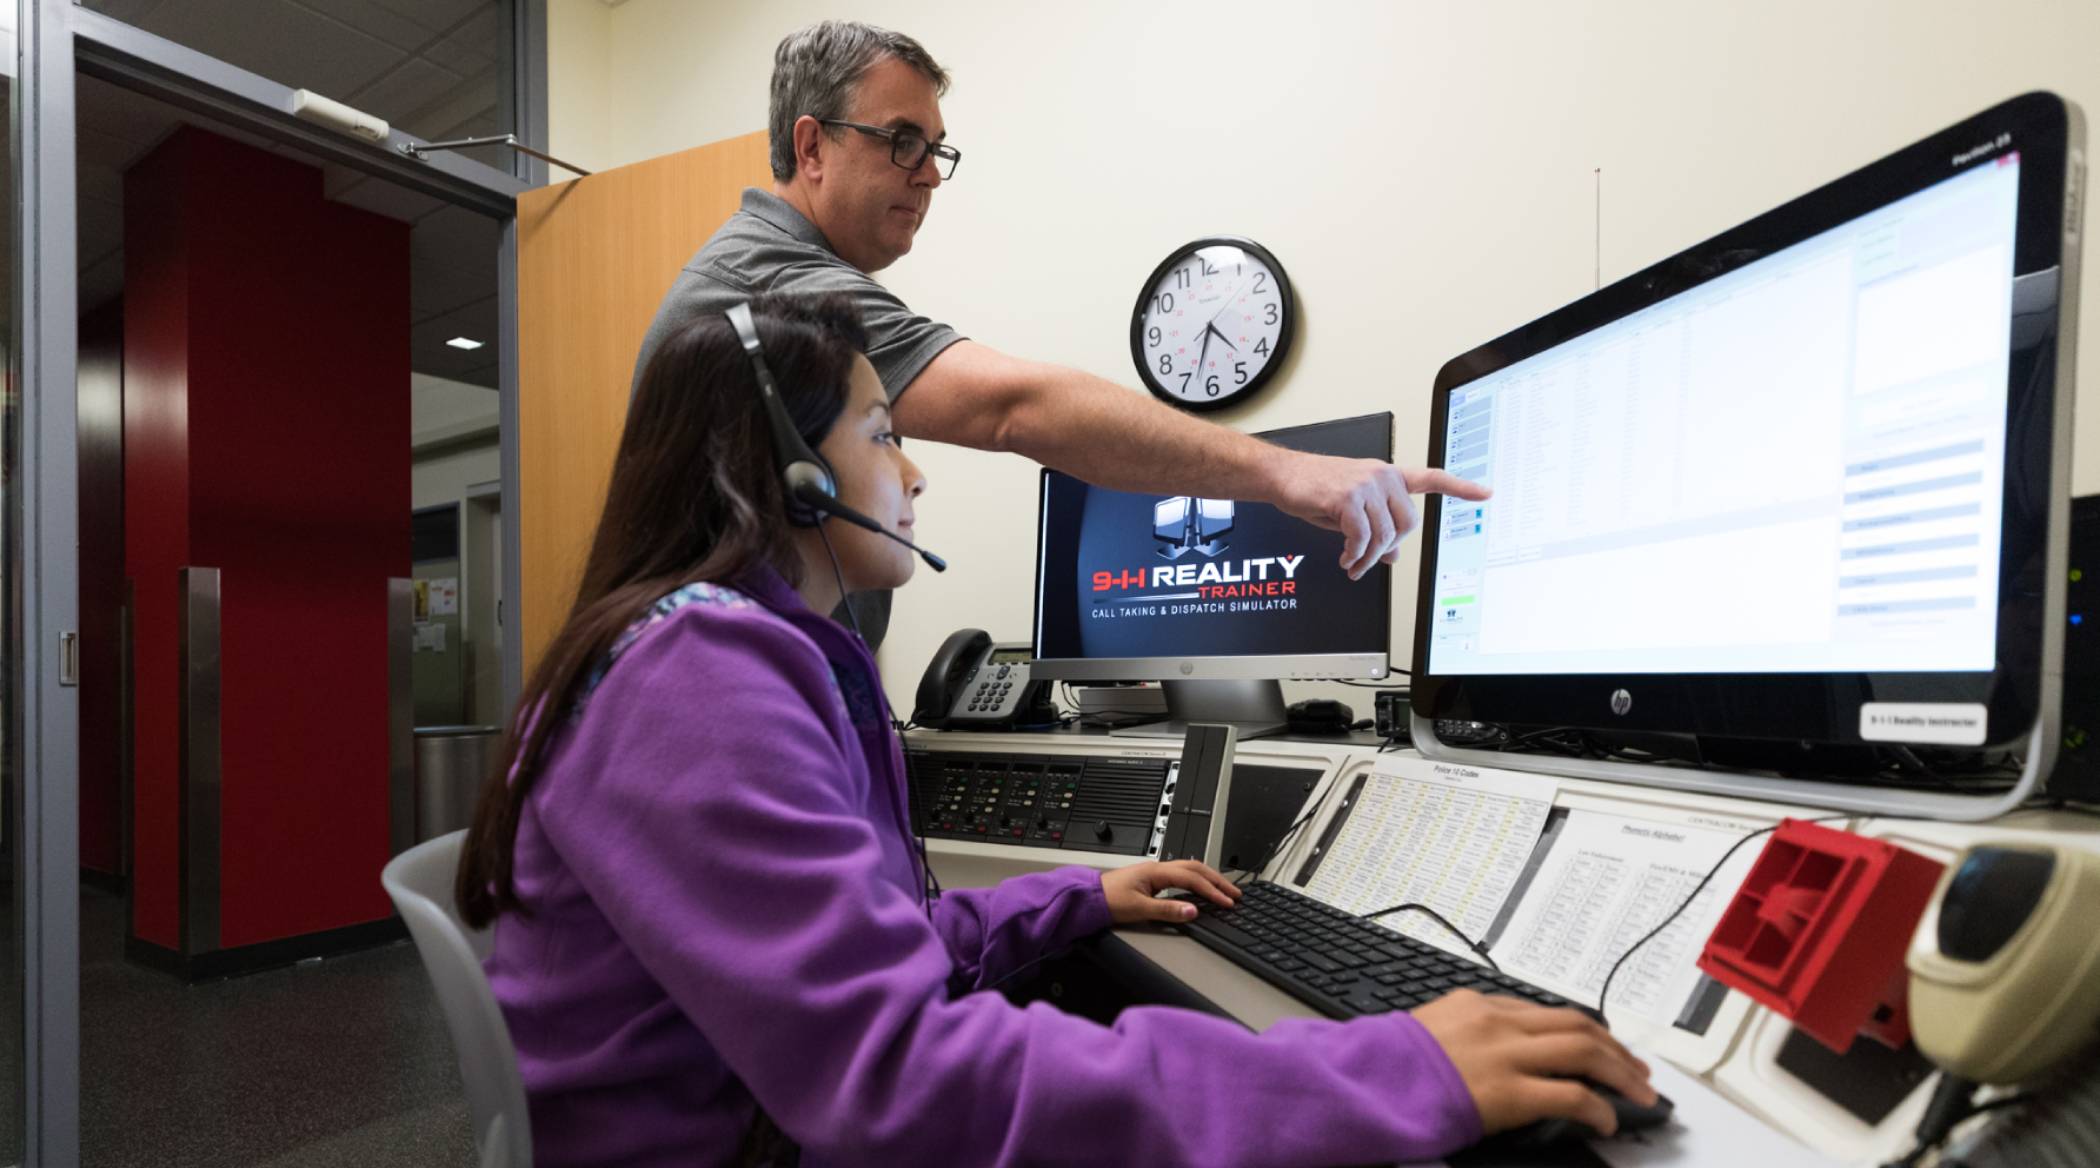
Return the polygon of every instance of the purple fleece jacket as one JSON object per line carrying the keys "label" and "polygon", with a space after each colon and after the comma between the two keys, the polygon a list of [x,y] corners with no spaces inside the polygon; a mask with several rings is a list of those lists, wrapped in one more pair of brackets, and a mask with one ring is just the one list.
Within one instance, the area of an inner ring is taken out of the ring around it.
{"label": "purple fleece jacket", "polygon": [[519,1053],[539,1165],[715,1165],[729,1162],[759,1102],[803,1149],[804,1165],[1322,1165],[1434,1158],[1480,1136],[1479,1117],[1454,1067],[1424,1029],[1405,1012],[1350,1021],[1290,1020],[1257,1035],[1226,1019],[1174,1008],[1134,1008],[1107,1028],[1039,1003],[1020,1009],[986,987],[1020,966],[1112,923],[1097,871],[1075,866],[939,896],[929,913],[922,903],[900,746],[885,717],[874,660],[857,637],[807,608],[776,574],[725,587],[699,584],[667,598],[625,638],[561,735],[526,805],[516,842],[515,883],[529,914],[501,917],[487,968]]}

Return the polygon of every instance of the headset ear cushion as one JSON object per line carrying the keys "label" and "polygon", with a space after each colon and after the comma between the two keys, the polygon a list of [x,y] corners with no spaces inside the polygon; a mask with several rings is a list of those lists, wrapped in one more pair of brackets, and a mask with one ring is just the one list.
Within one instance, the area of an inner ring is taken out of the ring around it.
{"label": "headset ear cushion", "polygon": [[798,526],[816,526],[823,516],[815,509],[799,501],[802,495],[812,492],[830,498],[836,498],[837,492],[835,480],[828,467],[820,461],[797,460],[788,464],[782,473],[787,495],[787,510],[790,520]]}

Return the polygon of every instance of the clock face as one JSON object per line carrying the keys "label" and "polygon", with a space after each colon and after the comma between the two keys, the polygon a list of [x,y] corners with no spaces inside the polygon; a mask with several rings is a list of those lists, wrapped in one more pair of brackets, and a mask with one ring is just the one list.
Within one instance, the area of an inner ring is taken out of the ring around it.
{"label": "clock face", "polygon": [[1273,255],[1250,240],[1228,237],[1201,239],[1176,251],[1153,271],[1135,306],[1131,338],[1132,356],[1149,390],[1169,403],[1193,410],[1214,409],[1239,402],[1261,387],[1279,367],[1293,334],[1295,304],[1287,277]]}

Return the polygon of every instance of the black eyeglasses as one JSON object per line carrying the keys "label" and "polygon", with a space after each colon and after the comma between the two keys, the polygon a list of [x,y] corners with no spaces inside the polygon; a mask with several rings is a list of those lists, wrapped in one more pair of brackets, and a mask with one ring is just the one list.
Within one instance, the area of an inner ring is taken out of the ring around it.
{"label": "black eyeglasses", "polygon": [[891,161],[905,170],[918,170],[930,153],[936,160],[936,171],[944,181],[952,178],[959,163],[961,153],[951,146],[931,143],[920,133],[910,130],[894,130],[838,119],[818,119],[821,125],[849,128],[870,136],[888,140],[891,145]]}

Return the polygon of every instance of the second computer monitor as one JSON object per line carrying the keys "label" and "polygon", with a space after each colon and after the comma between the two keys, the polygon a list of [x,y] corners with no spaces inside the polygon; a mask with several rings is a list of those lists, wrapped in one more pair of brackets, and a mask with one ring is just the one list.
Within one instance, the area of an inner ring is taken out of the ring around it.
{"label": "second computer monitor", "polygon": [[[1279,679],[1383,678],[1388,670],[1391,611],[1390,570],[1381,565],[1354,582],[1340,566],[1341,536],[1262,503],[1110,491],[1047,469],[1041,481],[1035,615],[1036,676],[1081,680],[1155,680],[1169,682],[1259,682],[1259,693],[1242,689],[1263,711],[1197,708],[1198,686],[1169,692],[1175,715],[1236,722],[1282,721]],[[1383,413],[1262,434],[1277,445],[1317,453],[1391,461],[1392,414]]]}

